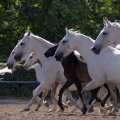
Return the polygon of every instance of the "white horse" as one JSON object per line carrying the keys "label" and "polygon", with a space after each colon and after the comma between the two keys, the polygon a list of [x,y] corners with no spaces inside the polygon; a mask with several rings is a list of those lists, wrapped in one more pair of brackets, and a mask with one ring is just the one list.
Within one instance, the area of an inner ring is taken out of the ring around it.
{"label": "white horse", "polygon": [[[0,74],[11,73],[12,73],[14,66],[18,63],[14,61],[16,60],[13,59],[14,51],[17,46],[17,44],[14,49],[12,51],[7,61],[7,65],[6,63],[7,67],[0,70]],[[30,55],[27,55],[22,58],[23,60],[29,56]],[[18,40],[18,42],[19,42],[19,41]],[[8,62],[9,62],[9,63],[8,64]]]}
{"label": "white horse", "polygon": [[[110,102],[110,98],[108,98],[108,101],[107,99],[106,103],[104,107],[100,106],[100,108],[99,112],[104,114],[108,111],[106,110],[110,110],[114,107],[113,106]],[[103,85],[99,91],[98,96],[102,101],[104,99],[107,94],[108,91],[107,90]],[[98,101],[94,100],[91,105],[90,107],[93,106],[95,107],[97,103],[97,102]],[[77,109],[78,108],[74,107],[71,112],[75,112]],[[80,103],[82,103],[81,99],[79,99],[78,102],[81,106],[82,104]]]}
{"label": "white horse", "polygon": [[108,46],[112,45],[114,43],[120,44],[120,23],[116,22],[116,21],[112,23],[113,22],[111,22],[107,19],[103,19],[104,27],[96,39],[96,40],[91,49],[95,54],[100,54],[100,51],[107,47]]}
{"label": "white horse", "polygon": [[[102,84],[107,83],[109,86],[110,91],[114,101],[114,108],[110,113],[110,115],[115,115],[115,112],[119,110],[117,103],[116,95],[115,84],[120,84],[120,64],[119,59],[120,61],[120,51],[112,47],[108,47],[102,51],[100,55],[95,55],[90,49],[93,44],[95,41],[89,37],[86,36],[82,34],[75,32],[71,31],[73,30],[67,30],[66,28],[66,34],[60,42],[55,54],[55,58],[59,61],[61,60],[61,58],[65,56],[71,52],[75,50],[76,50],[81,53],[82,58],[83,57],[87,64],[90,77],[92,78],[92,81],[85,86],[82,91],[82,92],[86,91],[91,90],[98,87],[104,85]],[[115,64],[110,64],[113,63]]]}
{"label": "white horse", "polygon": [[[9,71],[13,71],[15,66],[20,62],[16,62],[13,57],[14,57],[15,52],[15,48],[16,49],[18,44],[17,44],[12,51],[9,56],[8,61],[7,59],[7,64],[8,70],[3,71],[5,72],[4,73],[8,72],[9,69]],[[31,53],[27,53],[29,54],[24,55],[21,60],[21,62],[27,59]],[[47,101],[44,101],[43,104],[45,107],[48,107],[49,105]],[[41,101],[40,100],[38,96],[36,98],[37,102]],[[40,79],[44,79],[43,78],[41,74],[40,72],[39,75],[41,75],[42,78]],[[38,68],[36,64],[35,68],[37,69]],[[30,110],[30,108],[28,108],[25,110]],[[9,72],[11,73],[13,72]],[[33,90],[33,92],[34,92],[34,91]],[[44,94],[43,93],[43,95],[44,95]],[[54,108],[54,107],[53,106],[53,108]]]}
{"label": "white horse", "polygon": [[[14,57],[15,51],[18,45],[18,43],[12,51],[7,61],[7,65],[8,69],[7,67],[8,70],[6,70],[6,69],[1,70],[3,74],[3,70],[4,70],[4,73],[8,72],[11,71],[9,72],[13,71],[14,67],[20,62],[16,62],[13,57]],[[40,84],[43,79],[43,74],[41,68],[42,67],[38,64],[37,63],[34,67],[35,71],[36,71],[36,75],[38,79],[39,83],[40,81]],[[43,104],[45,107],[49,107],[49,105],[47,101],[43,101],[43,100],[45,97],[48,91],[49,90],[45,91],[45,94],[44,92],[42,98]],[[53,108],[50,109],[49,112],[55,111],[57,109],[57,105],[55,101],[54,103],[54,100],[53,101]],[[53,92],[51,92],[52,94],[52,98],[54,99],[54,97],[55,99],[54,94],[56,90],[56,93],[57,95],[61,86],[59,86],[57,87],[56,85],[57,89],[58,90],[52,89],[55,90],[53,94]],[[22,61],[26,60],[31,53],[28,53],[24,55],[23,56],[21,60]],[[28,106],[24,108],[24,111],[26,111],[30,110],[30,107]],[[66,100],[66,96],[64,95],[62,99],[64,103]],[[38,96],[37,95],[36,99],[38,102],[38,104],[40,100]],[[76,87],[74,86],[73,85],[73,90],[76,90],[74,88]],[[34,90],[33,93],[34,95]]]}
{"label": "white horse", "polygon": [[[25,62],[23,67],[27,70],[31,69],[35,69],[37,79],[41,84],[44,79],[44,75],[43,74],[41,62],[38,60],[34,53],[29,54],[31,55],[26,59],[26,62]],[[57,98],[59,91],[61,87],[59,84],[58,87],[56,85],[55,87],[57,87],[57,92],[56,92],[56,88],[52,87],[51,89],[52,93],[52,96],[51,94],[53,101],[53,106],[54,104],[53,108],[50,109],[49,112],[54,111],[56,111],[57,107],[57,102],[56,104],[57,99],[55,99]],[[66,101],[66,97],[67,96],[63,95],[62,99],[65,104]],[[50,89],[46,89],[46,93],[42,99],[43,100]],[[55,95],[55,91],[56,93],[56,98],[55,98],[54,93]],[[74,87],[75,89],[75,86]]]}
{"label": "white horse", "polygon": [[[31,53],[31,55],[29,56],[24,64],[24,68],[28,70],[28,69],[33,68],[37,65],[36,64],[40,63],[38,67],[38,64],[36,69],[35,67],[36,73],[37,74],[38,72],[38,80],[40,76],[39,73],[42,73],[39,71],[41,67],[40,64],[41,64],[37,58],[35,54],[36,53]],[[104,85],[100,90],[98,95],[99,97],[99,98],[103,99],[106,95],[107,94],[107,90],[108,89],[104,88]],[[105,113],[108,111],[106,110],[112,108],[112,106],[109,106],[109,101],[108,99],[107,104],[105,107],[100,109],[101,112]],[[77,57],[79,58],[77,59],[81,59],[80,56],[80,55],[77,51],[75,52]],[[75,86],[71,85],[73,86],[70,86],[69,90],[70,88],[70,92],[72,90],[76,90],[72,88],[75,88]],[[75,112],[77,109],[75,106],[71,112]],[[79,99],[78,102],[80,105],[82,104],[81,99]],[[96,101],[94,101],[93,103],[94,105]],[[42,82],[41,80],[40,82]]]}
{"label": "white horse", "polygon": [[27,54],[22,57],[21,61],[17,62],[15,61],[13,57],[14,57],[15,51],[20,41],[20,39],[17,44],[14,48],[10,54],[8,58],[7,62],[6,66],[7,64],[8,69],[13,70],[14,70],[14,68],[18,63],[23,61],[27,59],[29,57],[30,53]]}
{"label": "white horse", "polygon": [[[54,59],[54,57],[46,58],[45,59],[44,53],[47,49],[53,46],[54,44],[51,43],[47,41],[40,37],[33,35],[30,31],[26,33],[25,34],[18,46],[16,50],[14,58],[15,58],[17,62],[19,60],[23,57],[22,56],[28,53],[33,51],[36,55],[39,60],[40,61],[41,61],[43,71],[45,78],[41,84],[35,89],[35,93],[34,93],[32,98],[25,108],[30,107],[33,103],[36,97],[40,93],[44,90],[49,88],[50,89],[52,85],[56,82],[58,82],[62,84],[64,84],[66,81],[66,79],[63,73],[63,69],[61,64]],[[72,97],[69,91],[70,90],[66,90],[66,94],[68,98],[71,102],[72,103],[78,108],[81,109],[81,108],[75,101]],[[43,104],[41,100],[39,105]]]}

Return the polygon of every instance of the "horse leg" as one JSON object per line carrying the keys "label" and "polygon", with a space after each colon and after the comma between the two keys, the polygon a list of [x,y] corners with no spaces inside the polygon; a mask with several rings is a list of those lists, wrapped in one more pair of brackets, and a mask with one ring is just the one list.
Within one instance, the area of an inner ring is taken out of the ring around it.
{"label": "horse leg", "polygon": [[109,89],[111,94],[111,98],[113,101],[113,110],[108,114],[111,115],[115,115],[115,112],[118,112],[119,108],[117,104],[117,100],[116,91],[115,84],[108,84]]}
{"label": "horse leg", "polygon": [[[110,97],[109,97],[105,105],[104,110],[105,108],[107,112],[107,110],[111,111],[113,107],[113,104],[110,103]],[[105,111],[105,113],[106,113],[106,112]]]}
{"label": "horse leg", "polygon": [[43,81],[33,92],[33,96],[29,102],[23,110],[24,111],[28,111],[28,109],[31,110],[29,109],[31,105],[32,105],[36,98],[43,90],[48,88],[50,86],[47,82]]}
{"label": "horse leg", "polygon": [[104,86],[108,91],[108,93],[102,101],[101,104],[102,107],[104,107],[107,100],[110,96],[110,91],[107,84],[104,84]]}
{"label": "horse leg", "polygon": [[[93,80],[90,82],[83,88],[81,93],[83,94],[83,92],[87,91],[92,90],[103,85],[104,83],[104,81],[97,80]],[[100,81],[100,82],[99,83],[99,81]]]}
{"label": "horse leg", "polygon": [[58,83],[55,83],[53,87],[52,85],[51,92],[51,96],[53,103],[53,108],[51,108],[48,112],[56,111],[57,109],[57,101],[55,97],[56,93],[56,88],[57,90]]}
{"label": "horse leg", "polygon": [[[77,109],[75,106],[74,107],[71,111],[71,113],[75,112]],[[82,103],[82,100],[79,98],[77,102],[79,105]],[[83,107],[83,104],[82,105]]]}
{"label": "horse leg", "polygon": [[[117,102],[119,107],[120,100],[120,96],[118,87],[116,85],[115,89],[116,88]],[[110,102],[110,97],[109,99],[108,106],[106,106],[108,110],[110,110],[114,107],[113,106]]]}
{"label": "horse leg", "polygon": [[67,90],[66,88],[65,93],[67,97],[74,106],[82,111],[82,107],[73,99],[71,94],[68,88]]}
{"label": "horse leg", "polygon": [[116,85],[116,89],[117,99],[118,105],[120,108],[120,85]]}
{"label": "horse leg", "polygon": [[107,111],[107,107],[105,105],[106,102],[110,96],[110,91],[107,84],[102,85],[106,88],[108,92],[104,99],[102,100],[100,108],[100,112],[104,113],[104,115]]}
{"label": "horse leg", "polygon": [[101,87],[97,87],[99,88],[96,88],[92,90],[91,91],[91,97],[89,101],[88,107],[86,108],[88,108],[88,112],[93,112],[94,111],[93,107],[93,103],[92,103],[94,99],[98,102],[101,102],[101,99],[98,98],[97,95],[98,92]]}
{"label": "horse leg", "polygon": [[[67,80],[63,87],[60,89],[59,94],[58,104],[61,110],[64,111],[64,108],[62,104],[62,95],[66,89],[72,85],[73,83],[72,82]],[[66,93],[66,95],[67,95],[67,94]]]}
{"label": "horse leg", "polygon": [[47,89],[45,89],[41,98],[41,99],[38,104],[36,108],[35,107],[35,111],[38,111],[42,104],[45,98],[48,93],[49,90]]}
{"label": "horse leg", "polygon": [[[30,109],[31,104],[30,106],[29,103],[28,103],[23,110],[24,111],[29,111]],[[35,98],[39,104],[40,99],[41,100],[37,95]],[[36,89],[34,89],[33,91],[33,95],[34,97],[34,95],[36,91]],[[33,97],[32,97],[32,98],[33,98]]]}
{"label": "horse leg", "polygon": [[[49,108],[49,103],[47,101],[43,101],[43,105],[48,108]],[[37,96],[36,99],[38,103],[39,103],[41,99]],[[42,93],[43,95],[43,92]]]}
{"label": "horse leg", "polygon": [[82,101],[83,105],[82,112],[84,114],[86,114],[87,110],[85,103],[83,100],[83,98],[81,92],[82,88],[81,84],[79,80],[75,80],[74,82],[77,89],[80,97]]}

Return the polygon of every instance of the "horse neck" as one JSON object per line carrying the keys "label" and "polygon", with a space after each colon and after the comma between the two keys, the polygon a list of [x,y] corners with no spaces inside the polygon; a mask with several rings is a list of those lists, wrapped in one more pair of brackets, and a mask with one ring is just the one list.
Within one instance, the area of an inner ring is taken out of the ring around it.
{"label": "horse neck", "polygon": [[29,54],[26,54],[22,57],[21,62],[25,60],[27,60],[27,59],[31,53],[27,53]]}
{"label": "horse neck", "polygon": [[79,53],[80,51],[81,56],[83,57],[87,64],[89,60],[93,54],[93,53],[90,49],[92,46],[94,42],[94,41],[86,36],[81,34],[79,37],[79,39],[77,39],[76,44],[77,42],[76,46],[77,44],[76,49]]}
{"label": "horse neck", "polygon": [[120,24],[117,22],[115,27],[113,27],[113,30],[111,26],[110,28],[111,28],[113,32],[115,32],[116,36],[116,40],[115,38],[114,43],[119,44],[120,44],[120,38],[119,40],[120,36]]}
{"label": "horse neck", "polygon": [[37,79],[41,84],[44,78],[43,74],[42,73],[42,69],[40,65],[41,64],[36,63],[38,64],[34,66],[34,67],[36,74]]}
{"label": "horse neck", "polygon": [[41,68],[40,64],[35,65],[34,68],[37,75],[37,71],[39,74],[39,69],[41,69]]}
{"label": "horse neck", "polygon": [[41,38],[40,40],[40,37],[38,41],[36,38],[32,37],[31,38],[32,43],[31,41],[31,43],[33,47],[32,46],[32,50],[40,61],[42,62],[40,63],[43,63],[45,59],[45,55],[44,54],[47,50],[49,48],[54,46],[55,45],[47,41],[45,41]]}
{"label": "horse neck", "polygon": [[117,31],[117,36],[118,34],[116,41],[115,39],[115,43],[120,44],[120,28],[118,32]]}

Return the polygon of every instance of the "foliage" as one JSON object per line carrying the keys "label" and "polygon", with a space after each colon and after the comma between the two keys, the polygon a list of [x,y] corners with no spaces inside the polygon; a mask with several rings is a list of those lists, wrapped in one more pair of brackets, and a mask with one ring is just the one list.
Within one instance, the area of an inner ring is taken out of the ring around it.
{"label": "foliage", "polygon": [[31,29],[31,31],[35,34],[47,39],[52,42],[59,42],[59,40],[61,40],[65,33],[65,27],[72,28],[76,29],[83,33],[92,37],[95,39],[103,25],[102,21],[103,17],[107,17],[112,21],[116,20],[114,19],[119,19],[120,9],[120,1],[116,0],[99,0],[95,1],[91,0],[26,0],[5,0],[7,1],[1,0],[0,5],[0,57],[2,57],[7,58],[9,55],[11,51],[16,44],[18,40],[22,38],[26,29]]}
{"label": "foliage", "polygon": [[[4,83],[0,83],[0,95],[3,96],[9,96],[24,97],[28,97],[32,96],[32,92],[35,88],[35,86],[36,88],[35,83],[31,83],[33,84],[29,83],[25,84],[26,83],[12,83],[8,82],[10,83],[6,83],[2,82]],[[35,71],[33,69],[28,71],[26,70],[22,67],[24,65],[20,64],[18,65],[17,65],[15,69],[16,69],[12,74],[8,73],[7,73],[4,75],[0,75],[0,77],[2,80],[3,81],[27,81],[25,82],[29,81],[33,81],[36,82],[35,73]],[[0,63],[0,68],[2,68],[6,67],[5,64],[6,63]]]}
{"label": "foliage", "polygon": [[[28,71],[24,69],[22,64],[18,64],[15,68],[15,69],[12,74],[10,73],[6,73],[2,76],[3,78],[3,80],[10,81],[35,81],[36,77],[35,79],[35,73],[34,69],[28,70]],[[0,69],[6,67],[5,63],[0,63]]]}
{"label": "foliage", "polygon": [[[3,97],[26,97],[24,98],[32,97],[33,90],[36,88],[36,83],[12,83],[12,81],[31,81],[36,82],[35,73],[35,71],[33,69],[28,71],[24,69],[22,64],[18,64],[16,67],[16,69],[12,74],[8,73],[7,73],[4,75],[0,75],[0,79],[2,79],[2,81],[9,81],[9,83],[4,83],[6,82],[1,83],[0,81],[0,96]],[[78,99],[79,98],[78,96],[78,92],[74,91],[71,92],[74,97],[74,98]],[[0,69],[5,68],[6,66],[6,64],[4,63],[0,63]],[[49,94],[48,93],[47,97],[50,97],[50,91]]]}
{"label": "foliage", "polygon": [[[63,0],[0,0],[0,58],[8,58],[9,54],[16,44],[17,44],[18,40],[22,38],[25,32],[25,30],[29,29],[35,34],[47,39],[52,42],[59,42],[65,34],[65,27],[69,28],[73,28],[95,39],[103,25],[102,21],[103,17],[107,17],[111,21],[118,19],[119,21],[120,17],[120,1],[118,0]],[[17,95],[24,96],[31,95],[33,89],[35,85],[31,84],[18,84],[20,85],[14,84],[2,84],[1,82],[0,87],[0,94],[3,95],[5,94],[10,95],[16,94]],[[12,75],[8,73],[3,76],[0,76],[0,78],[3,77],[5,81],[6,80],[18,81],[22,80],[27,81],[35,81],[34,70],[29,71],[23,70],[22,65],[18,65]],[[0,68],[4,68],[5,64],[4,65],[0,63]]]}

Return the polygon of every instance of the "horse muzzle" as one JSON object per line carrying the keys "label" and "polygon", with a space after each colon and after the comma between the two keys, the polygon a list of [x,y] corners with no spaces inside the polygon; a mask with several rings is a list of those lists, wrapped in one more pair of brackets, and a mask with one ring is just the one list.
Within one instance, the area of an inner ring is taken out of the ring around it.
{"label": "horse muzzle", "polygon": [[13,69],[13,66],[15,65],[7,63],[6,65],[8,68],[9,69]]}
{"label": "horse muzzle", "polygon": [[19,55],[15,55],[14,58],[16,62],[17,62],[21,61],[22,55],[23,54],[17,54]]}
{"label": "horse muzzle", "polygon": [[26,69],[27,71],[28,67],[29,66],[24,65],[23,64],[24,69]]}
{"label": "horse muzzle", "polygon": [[97,46],[93,46],[92,45],[91,50],[94,54],[99,55],[101,50],[101,48],[98,44]]}
{"label": "horse muzzle", "polygon": [[56,54],[55,53],[55,57],[57,61],[61,61],[62,57],[63,57],[63,53],[59,52]]}

